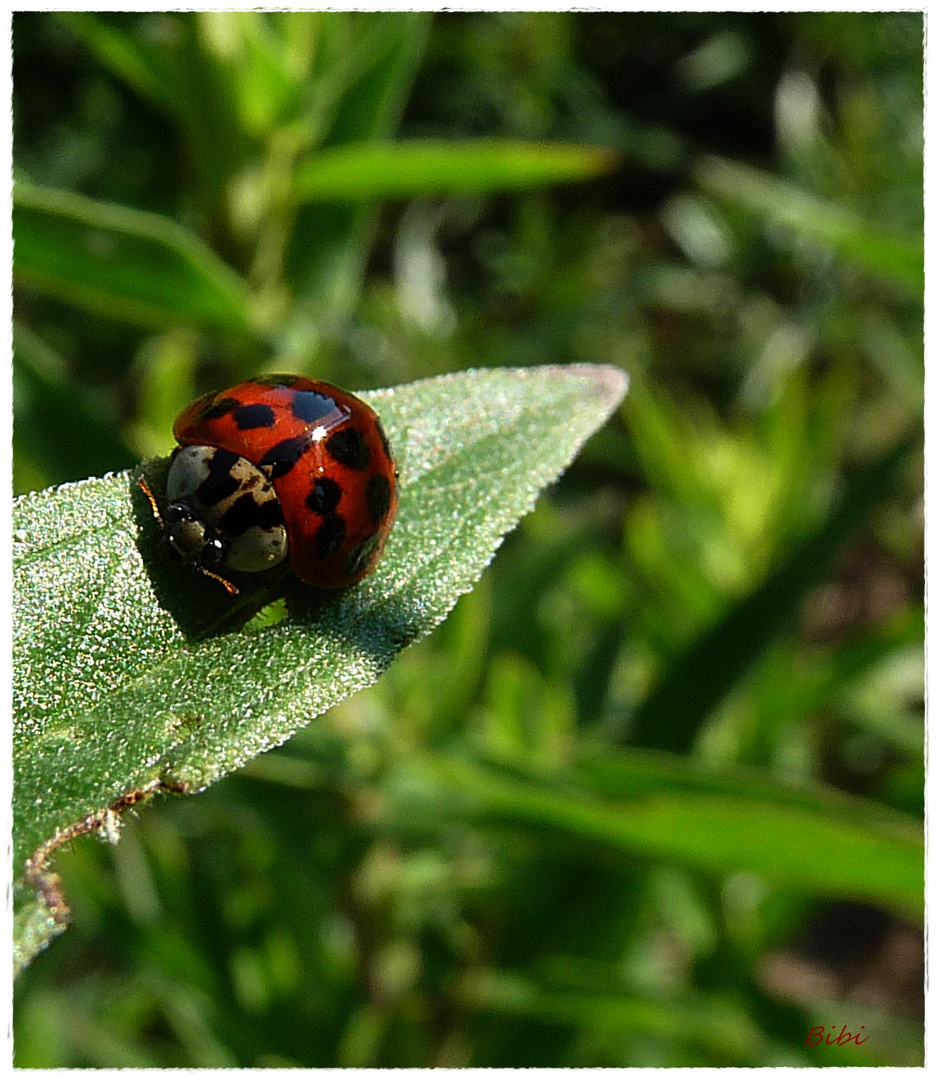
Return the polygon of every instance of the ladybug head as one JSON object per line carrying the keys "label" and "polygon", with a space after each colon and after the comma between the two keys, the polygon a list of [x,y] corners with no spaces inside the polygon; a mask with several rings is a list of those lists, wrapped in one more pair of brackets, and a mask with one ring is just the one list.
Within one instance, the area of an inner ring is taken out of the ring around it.
{"label": "ladybug head", "polygon": [[186,503],[181,500],[169,504],[163,516],[166,538],[172,548],[183,561],[210,569],[218,568],[224,564],[226,555],[226,546],[223,539]]}

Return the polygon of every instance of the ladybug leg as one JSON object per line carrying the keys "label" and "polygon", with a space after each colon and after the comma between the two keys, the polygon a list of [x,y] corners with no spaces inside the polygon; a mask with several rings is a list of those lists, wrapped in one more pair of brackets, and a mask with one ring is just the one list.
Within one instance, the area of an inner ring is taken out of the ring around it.
{"label": "ladybug leg", "polygon": [[225,588],[229,595],[237,595],[240,591],[234,584],[223,577],[211,571],[200,565],[197,566],[198,571],[204,575],[220,583]]}

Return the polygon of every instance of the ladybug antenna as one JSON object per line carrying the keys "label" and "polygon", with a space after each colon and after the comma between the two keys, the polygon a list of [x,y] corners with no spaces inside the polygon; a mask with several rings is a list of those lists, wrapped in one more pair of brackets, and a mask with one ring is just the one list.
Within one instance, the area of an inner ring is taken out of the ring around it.
{"label": "ladybug antenna", "polygon": [[138,486],[147,498],[151,506],[155,518],[161,523],[163,519],[156,500],[144,476],[141,475],[138,479]]}

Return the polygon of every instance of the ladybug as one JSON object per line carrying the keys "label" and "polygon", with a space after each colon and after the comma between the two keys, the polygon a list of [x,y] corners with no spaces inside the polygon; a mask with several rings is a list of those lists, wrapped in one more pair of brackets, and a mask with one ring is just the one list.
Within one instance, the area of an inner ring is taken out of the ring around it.
{"label": "ladybug", "polygon": [[378,415],[359,398],[330,384],[297,376],[275,375],[245,381],[229,389],[200,397],[179,414],[172,429],[178,443],[166,477],[166,509],[162,513],[144,479],[139,481],[176,554],[234,594],[239,590],[220,573],[224,571],[256,573],[287,564],[301,581],[316,588],[334,589],[354,584],[373,569],[381,554],[396,515],[398,472]]}

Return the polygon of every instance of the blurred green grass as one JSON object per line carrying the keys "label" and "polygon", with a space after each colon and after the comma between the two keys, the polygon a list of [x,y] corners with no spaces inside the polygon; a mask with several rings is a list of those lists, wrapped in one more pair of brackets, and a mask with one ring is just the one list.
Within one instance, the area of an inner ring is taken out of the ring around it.
{"label": "blurred green grass", "polygon": [[[923,953],[916,847],[923,815],[922,312],[922,22],[920,14],[121,14],[18,13],[14,18],[14,156],[20,216],[15,265],[14,486],[20,492],[118,468],[171,448],[171,419],[194,393],[272,367],[368,388],[471,366],[603,361],[629,369],[635,383],[622,411],[503,547],[481,584],[432,637],[409,650],[381,681],[201,797],[148,806],[113,850],[85,839],[57,859],[74,909],[73,926],[17,982],[14,1049],[19,1067],[921,1065]],[[466,177],[465,151],[474,141],[594,147],[617,154],[618,170],[572,186],[529,188],[529,175],[494,159]],[[870,1033],[862,1047],[806,1047],[807,1031],[821,1023]],[[439,168],[407,176],[404,146],[443,148]],[[760,866],[756,839],[732,816],[758,806],[765,838]],[[840,818],[850,822],[849,852],[836,848]],[[369,170],[344,187],[342,163]]]}

